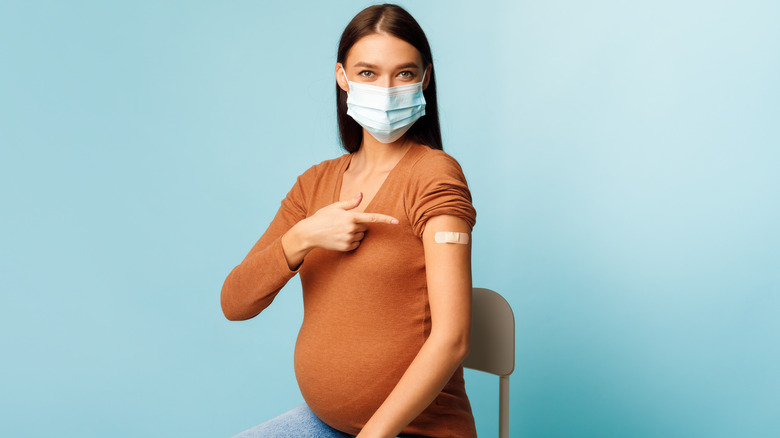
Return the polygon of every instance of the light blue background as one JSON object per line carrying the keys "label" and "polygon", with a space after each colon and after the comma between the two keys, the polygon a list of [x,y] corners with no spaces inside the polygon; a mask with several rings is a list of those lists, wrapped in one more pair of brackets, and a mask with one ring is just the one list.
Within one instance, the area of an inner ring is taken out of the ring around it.
{"label": "light blue background", "polygon": [[[517,317],[517,365],[511,387],[512,437],[780,437],[780,199],[780,4],[775,1],[624,1],[452,2],[402,2],[421,24],[433,45],[445,148],[463,164],[479,214],[474,236],[474,283],[506,295]],[[219,307],[220,284],[262,233],[298,174],[314,163],[340,155],[335,126],[333,72],[338,36],[351,17],[369,3],[361,1],[265,3],[261,2],[0,1],[0,289],[0,436],[226,437],[289,409],[301,401],[292,369],[292,351],[302,315],[299,283],[296,278],[261,317],[242,323],[226,322]],[[496,436],[497,378],[468,371],[468,386],[481,437]]]}

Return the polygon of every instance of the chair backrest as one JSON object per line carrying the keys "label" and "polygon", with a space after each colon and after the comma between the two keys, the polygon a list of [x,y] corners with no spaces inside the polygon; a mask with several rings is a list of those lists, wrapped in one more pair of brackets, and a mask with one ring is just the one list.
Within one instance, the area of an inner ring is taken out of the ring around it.
{"label": "chair backrest", "polygon": [[499,294],[491,290],[482,288],[474,288],[472,294],[472,325],[471,330],[470,353],[464,361],[463,366],[469,368],[490,373],[501,376],[508,376],[514,371],[515,361],[515,326],[514,315],[508,302]]}
{"label": "chair backrest", "polygon": [[508,302],[500,295],[492,290],[481,288],[474,288],[472,292],[472,321],[470,347],[470,353],[464,361],[463,366],[469,368],[494,374],[499,376],[499,438],[508,438],[509,418],[509,376],[514,371],[515,361],[515,324],[514,315]]}

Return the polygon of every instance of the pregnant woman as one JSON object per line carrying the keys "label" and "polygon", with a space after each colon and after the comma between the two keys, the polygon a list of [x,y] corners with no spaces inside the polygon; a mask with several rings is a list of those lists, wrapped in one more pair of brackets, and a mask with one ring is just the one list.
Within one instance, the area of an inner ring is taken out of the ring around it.
{"label": "pregnant woman", "polygon": [[222,290],[221,305],[228,320],[246,320],[259,314],[294,275],[300,274],[303,293],[304,317],[295,348],[295,373],[305,404],[236,436],[245,437],[476,437],[474,419],[465,390],[461,363],[469,351],[471,304],[471,231],[477,216],[459,163],[442,151],[432,54],[425,34],[410,14],[394,4],[368,7],[353,18],[341,36],[335,68],[339,135],[347,154],[312,166],[297,179],[270,225],[242,262],[229,273]]}

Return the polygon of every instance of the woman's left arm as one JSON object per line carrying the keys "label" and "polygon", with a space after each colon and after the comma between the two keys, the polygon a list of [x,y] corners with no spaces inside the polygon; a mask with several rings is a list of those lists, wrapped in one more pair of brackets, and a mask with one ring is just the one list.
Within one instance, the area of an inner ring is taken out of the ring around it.
{"label": "woman's left arm", "polygon": [[470,233],[470,226],[462,219],[448,214],[429,218],[423,233],[427,283],[431,316],[431,333],[416,356],[391,393],[370,419],[360,433],[358,438],[395,437],[426,408],[439,394],[468,353],[470,336],[472,283],[471,274],[471,240],[468,244],[446,243],[435,243],[434,234],[440,231]]}

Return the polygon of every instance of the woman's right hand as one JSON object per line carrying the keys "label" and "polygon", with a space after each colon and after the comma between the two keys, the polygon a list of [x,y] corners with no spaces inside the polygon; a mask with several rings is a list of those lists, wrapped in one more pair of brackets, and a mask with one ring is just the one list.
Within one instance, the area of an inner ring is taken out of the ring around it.
{"label": "woman's right hand", "polygon": [[315,248],[346,252],[357,248],[364,236],[368,223],[376,223],[399,224],[398,219],[384,214],[349,211],[359,206],[362,200],[362,193],[359,193],[351,200],[337,202],[322,208],[313,215],[300,221],[282,236],[282,245],[289,267],[294,270],[302,263],[303,259],[308,252]]}

